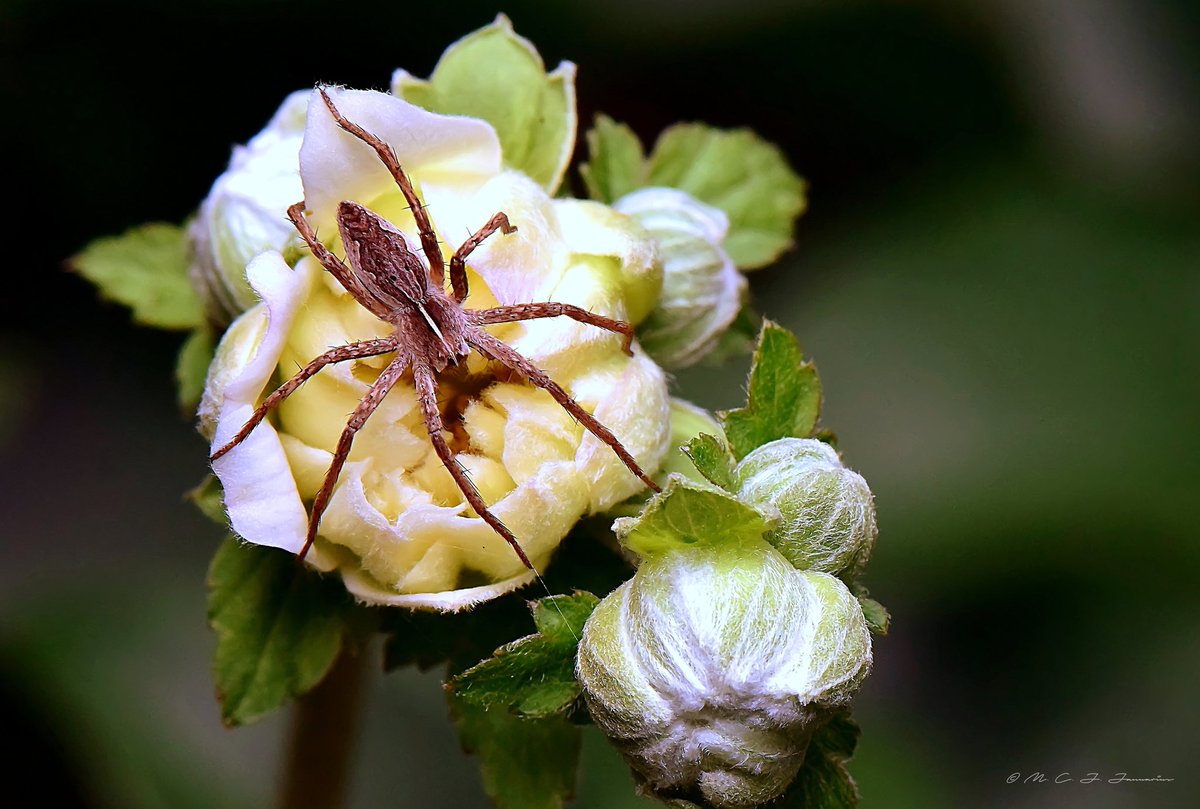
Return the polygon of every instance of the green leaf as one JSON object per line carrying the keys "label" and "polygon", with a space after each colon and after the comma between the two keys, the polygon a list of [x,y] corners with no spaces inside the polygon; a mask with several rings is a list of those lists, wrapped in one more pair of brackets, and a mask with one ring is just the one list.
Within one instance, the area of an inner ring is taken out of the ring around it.
{"label": "green leaf", "polygon": [[500,809],[559,809],[574,794],[581,744],[581,729],[559,716],[543,719],[523,719],[501,709],[489,710],[452,698],[452,709],[456,719],[460,741],[465,751],[479,756],[485,791]]}
{"label": "green leaf", "polygon": [[212,334],[205,326],[193,331],[182,345],[177,359],[175,372],[177,387],[177,396],[180,407],[188,415],[194,415],[203,393],[207,378],[207,373],[215,352],[215,342]]}
{"label": "green leaf", "polygon": [[644,152],[640,140],[630,128],[604,115],[598,115],[594,126],[587,134],[589,162],[580,165],[580,172],[590,197],[601,202],[610,203],[642,186],[644,174]]}
{"label": "green leaf", "polygon": [[427,82],[399,71],[393,83],[393,92],[412,103],[438,113],[469,116],[489,121],[498,134],[505,163],[529,175],[552,193],[559,186],[573,150],[577,125],[574,82],[575,65],[564,62],[549,75],[534,45],[514,33],[511,22],[502,14],[494,22],[453,43],[444,53]]}
{"label": "green leaf", "polygon": [[846,714],[839,714],[814,734],[806,753],[804,763],[794,783],[780,800],[771,805],[777,809],[856,809],[860,798],[858,789],[846,766],[854,752],[860,732],[858,725]]}
{"label": "green leaf", "polygon": [[318,685],[335,661],[347,632],[358,629],[355,606],[338,579],[325,579],[302,567],[291,554],[276,549],[246,545],[231,536],[219,549],[210,567],[208,621],[217,634],[215,677],[224,723],[231,727],[252,722]]}
{"label": "green leaf", "polygon": [[185,499],[191,502],[207,517],[214,522],[224,527],[228,527],[229,523],[223,497],[223,488],[218,478],[210,473],[200,484],[185,494]]}
{"label": "green leaf", "polygon": [[733,491],[737,488],[733,475],[736,462],[727,446],[719,439],[706,432],[694,437],[683,447],[683,451],[691,460],[699,472],[709,481],[727,491]]}
{"label": "green leaf", "polygon": [[69,266],[96,285],[104,298],[118,302],[132,309],[134,320],[145,325],[174,330],[194,329],[203,323],[202,302],[188,279],[189,256],[185,231],[179,226],[161,223],[152,223],[132,229],[122,235],[96,240],[69,261]]}
{"label": "green leaf", "polygon": [[795,337],[785,329],[770,321],[764,321],[749,380],[747,407],[721,414],[727,438],[736,456],[740,459],[754,449],[771,441],[786,437],[808,437],[813,433],[820,412],[821,388],[815,366],[803,360],[803,354]]}
{"label": "green leaf", "polygon": [[623,545],[641,555],[650,555],[674,548],[702,543],[738,543],[748,540],[759,540],[770,527],[770,521],[759,512],[724,491],[692,481],[676,473],[669,477],[665,490],[651,498],[639,516],[618,518],[612,528]]}
{"label": "green leaf", "polygon": [[859,596],[859,601],[869,629],[875,635],[885,636],[889,633],[891,617],[889,611],[879,602],[866,596]]}
{"label": "green leaf", "polygon": [[650,157],[646,185],[675,187],[722,210],[730,217],[730,230],[723,246],[741,269],[759,268],[772,262],[791,245],[794,222],[805,209],[805,183],[790,167],[778,147],[762,139],[750,130],[720,130],[701,124],[679,124],[664,131],[657,141]]}
{"label": "green leaf", "polygon": [[533,604],[533,618],[539,633],[521,638],[496,650],[493,656],[450,680],[447,687],[459,701],[486,709],[508,710],[525,717],[541,718],[569,711],[581,694],[574,670],[576,651],[585,621],[600,600],[590,593],[579,592],[572,596],[558,596],[541,599]]}

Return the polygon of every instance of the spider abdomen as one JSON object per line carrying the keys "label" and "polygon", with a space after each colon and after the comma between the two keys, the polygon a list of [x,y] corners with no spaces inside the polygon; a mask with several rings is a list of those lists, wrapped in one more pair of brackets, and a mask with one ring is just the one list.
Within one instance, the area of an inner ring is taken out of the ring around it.
{"label": "spider abdomen", "polygon": [[428,268],[409,247],[405,238],[397,228],[385,219],[356,202],[347,200],[338,204],[337,223],[350,265],[371,295],[391,309],[424,302],[430,289]]}

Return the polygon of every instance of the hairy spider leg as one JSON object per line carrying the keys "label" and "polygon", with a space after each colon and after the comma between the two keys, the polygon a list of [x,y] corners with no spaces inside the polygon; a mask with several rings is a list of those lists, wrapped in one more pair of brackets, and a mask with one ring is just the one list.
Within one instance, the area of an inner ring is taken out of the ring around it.
{"label": "hairy spider leg", "polygon": [[535,385],[545,390],[566,410],[598,439],[610,447],[627,467],[633,473],[654,492],[660,492],[661,488],[645,472],[633,457],[609,429],[584,409],[559,385],[544,372],[524,357],[517,351],[477,326],[470,326],[466,336],[467,342],[484,356],[522,374]]}
{"label": "hairy spider leg", "polygon": [[411,182],[401,166],[393,148],[375,135],[345,118],[333,103],[324,87],[318,89],[326,106],[340,128],[362,141],[374,150],[399,187],[411,210],[418,230],[422,247],[429,265],[430,278],[440,289],[445,283],[445,265],[440,246],[426,211]]}
{"label": "hairy spider leg", "polygon": [[304,215],[305,201],[301,200],[288,208],[288,217],[316,258],[360,304],[377,317],[386,320],[390,313],[387,307],[372,294],[352,270],[320,242]]}
{"label": "hairy spider leg", "polygon": [[468,284],[466,274],[466,258],[488,237],[500,229],[505,235],[518,231],[516,226],[511,225],[506,213],[500,212],[494,215],[491,220],[465,241],[457,250],[451,258],[449,266],[453,297],[455,301],[461,304],[468,295]]}
{"label": "hairy spider leg", "polygon": [[623,336],[622,351],[629,356],[634,356],[631,347],[634,334],[633,328],[629,323],[598,315],[574,305],[555,302],[540,302],[505,306],[481,310],[466,310],[469,320],[478,325],[492,325],[526,320],[565,316],[580,322],[607,330]]}
{"label": "hairy spider leg", "polygon": [[331,464],[326,473],[323,483],[314,500],[309,520],[305,544],[297,556],[302,561],[315,541],[320,520],[332,494],[333,489],[350,452],[355,436],[399,379],[410,364],[408,356],[398,355],[382,372],[355,409],[342,433],[336,446]]}
{"label": "hairy spider leg", "polygon": [[398,342],[396,336],[355,342],[329,350],[311,361],[296,374],[267,397],[233,438],[210,456],[210,462],[216,461],[246,439],[249,435],[275,407],[279,405],[306,381],[328,365],[387,353],[396,350]]}
{"label": "hairy spider leg", "polygon": [[537,572],[515,535],[490,510],[471,479],[455,458],[442,433],[444,427],[438,405],[436,376],[428,365],[413,363],[414,381],[430,441],[444,466],[451,475],[468,502],[478,515],[495,531],[507,541],[527,568]]}

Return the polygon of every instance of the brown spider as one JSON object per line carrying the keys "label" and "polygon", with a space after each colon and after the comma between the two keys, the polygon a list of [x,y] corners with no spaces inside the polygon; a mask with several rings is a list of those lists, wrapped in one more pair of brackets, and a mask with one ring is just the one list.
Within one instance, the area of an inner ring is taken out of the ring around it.
{"label": "brown spider", "polygon": [[371,147],[395,179],[414,216],[428,267],[409,249],[403,236],[392,224],[352,200],[339,203],[336,218],[349,266],[322,245],[304,216],[304,200],[289,207],[287,215],[317,259],[362,306],[395,328],[390,336],[342,345],[317,357],[265,399],[233,439],[210,455],[214,462],[242,442],[267,415],[326,365],[395,352],[395,357],[380,374],[352,414],[336,446],[333,459],[313,503],[305,543],[297,558],[304,559],[315,540],[318,526],[357,432],[406,370],[411,369],[415,389],[432,446],[475,512],[509,543],[527,568],[537,572],[513,533],[491,511],[445,441],[437,397],[437,375],[449,364],[457,365],[473,349],[486,358],[510,368],[544,390],[598,439],[609,445],[628,468],[654,491],[660,490],[617,438],[545,373],[505,343],[481,328],[485,325],[562,316],[624,335],[623,350],[631,356],[632,328],[628,323],[597,315],[572,305],[552,302],[519,304],[480,310],[465,309],[462,304],[467,295],[466,259],[480,243],[498,230],[506,234],[517,231],[501,211],[459,247],[449,261],[452,296],[444,291],[445,264],[436,235],[418,196],[390,145],[342,116],[322,87],[321,98],[339,126]]}

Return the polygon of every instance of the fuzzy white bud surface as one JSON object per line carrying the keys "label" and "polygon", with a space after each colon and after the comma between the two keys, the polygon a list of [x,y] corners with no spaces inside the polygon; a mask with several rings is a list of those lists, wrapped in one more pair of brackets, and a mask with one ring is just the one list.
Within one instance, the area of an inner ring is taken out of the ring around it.
{"label": "fuzzy white bud surface", "polygon": [[765,536],[796,568],[825,572],[840,576],[860,570],[872,552],[877,533],[873,496],[862,476],[843,465],[836,451],[826,443],[813,439],[784,438],[762,445],[743,458],[736,470],[739,498],[753,506],[777,508],[783,520]]}
{"label": "fuzzy white bud surface", "polygon": [[797,570],[765,541],[702,544],[646,557],[635,575],[601,602],[585,626],[576,669],[593,719],[622,752],[647,791],[661,798],[684,798],[716,807],[753,807],[781,795],[799,771],[810,738],[834,710],[847,704],[869,671],[872,645],[860,605],[840,580],[823,573]]}

